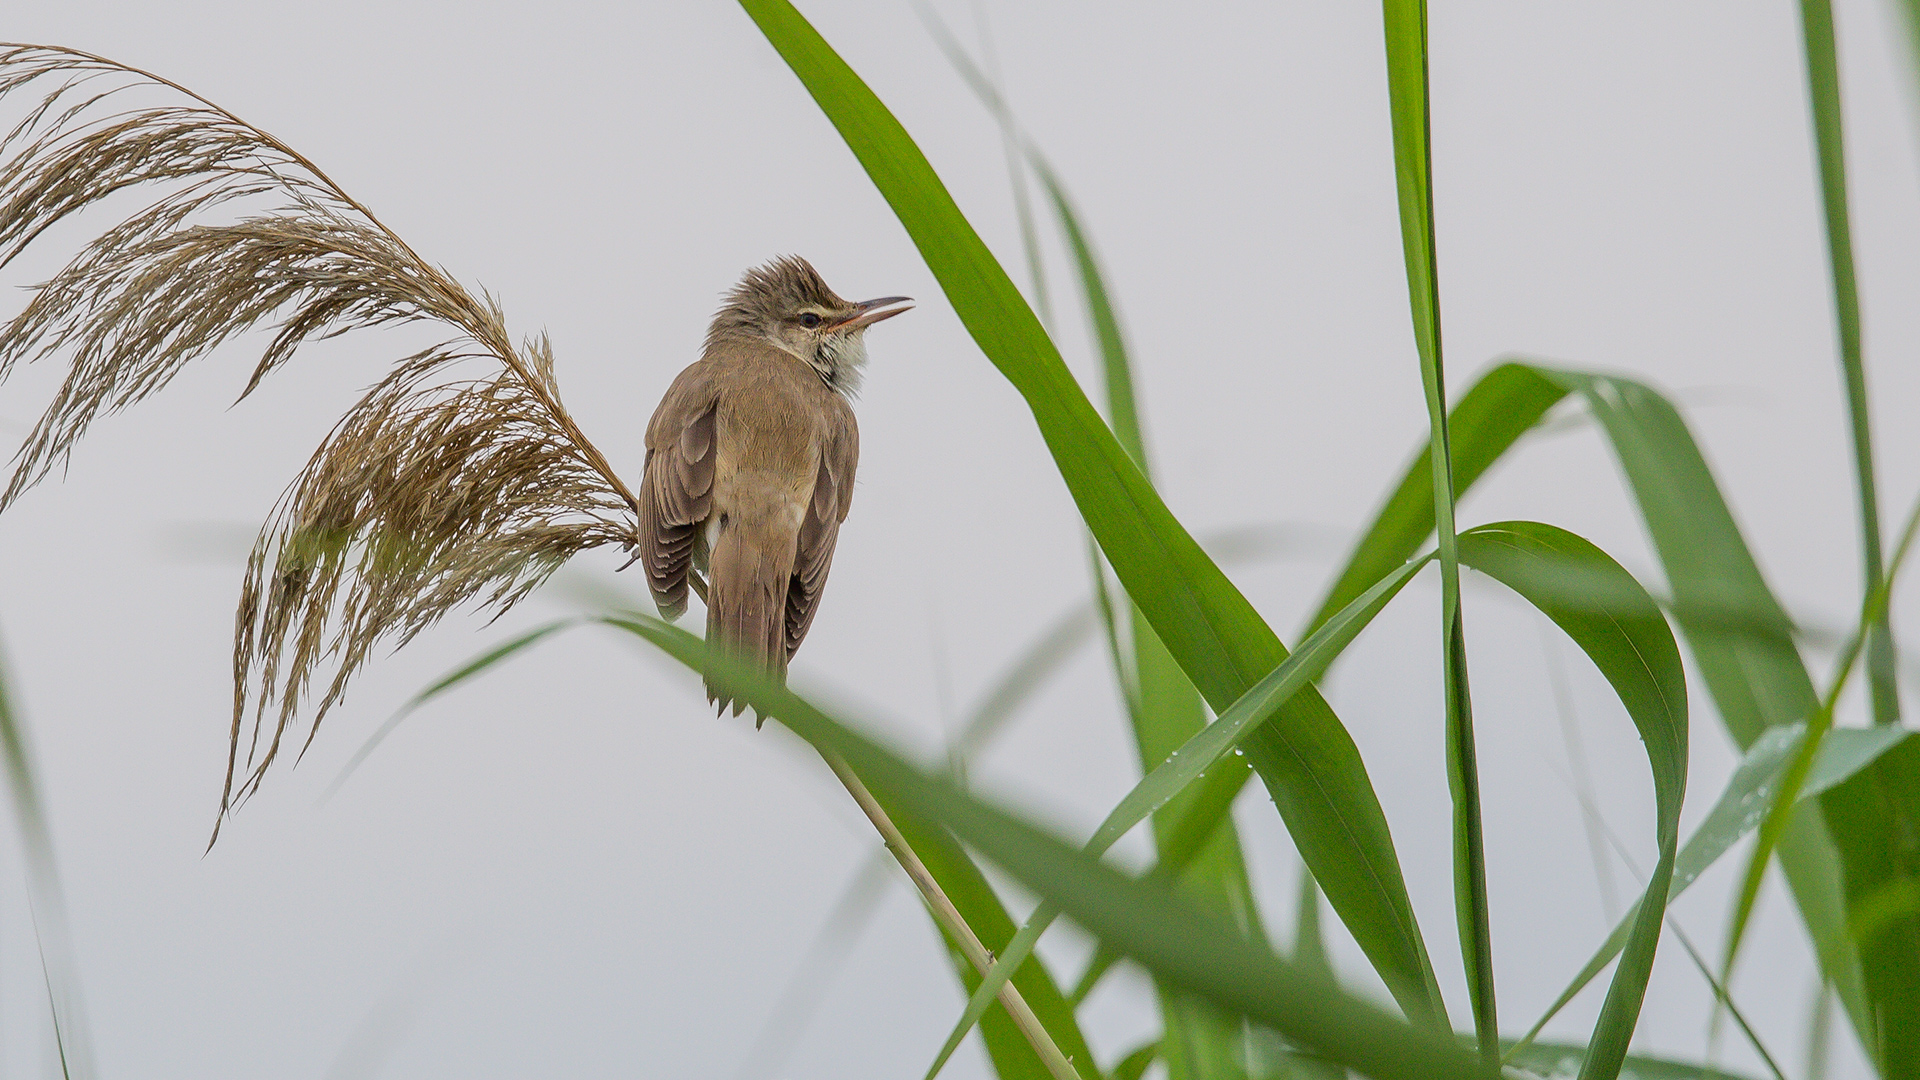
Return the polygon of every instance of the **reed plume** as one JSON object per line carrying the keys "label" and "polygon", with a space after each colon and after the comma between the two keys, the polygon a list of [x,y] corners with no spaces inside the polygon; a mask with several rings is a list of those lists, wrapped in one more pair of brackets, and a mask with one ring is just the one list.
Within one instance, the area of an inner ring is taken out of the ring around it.
{"label": "reed plume", "polygon": [[8,266],[58,223],[129,189],[148,193],[145,205],[101,233],[43,284],[0,334],[0,382],[22,363],[51,358],[66,364],[67,376],[16,455],[0,511],[65,461],[91,424],[164,388],[185,365],[262,322],[276,327],[239,397],[244,398],[309,340],[388,323],[435,322],[448,328],[447,340],[402,359],[341,418],[270,513],[248,561],[236,619],[231,747],[219,818],[255,789],[294,727],[315,675],[326,674],[302,748],[379,641],[402,644],[462,604],[503,613],[578,551],[635,539],[635,499],[562,405],[544,337],[514,346],[494,298],[476,295],[420,256],[313,163],[261,129],[166,79],[90,54],[57,47],[0,44],[0,102],[40,95],[0,143],[0,267]]}

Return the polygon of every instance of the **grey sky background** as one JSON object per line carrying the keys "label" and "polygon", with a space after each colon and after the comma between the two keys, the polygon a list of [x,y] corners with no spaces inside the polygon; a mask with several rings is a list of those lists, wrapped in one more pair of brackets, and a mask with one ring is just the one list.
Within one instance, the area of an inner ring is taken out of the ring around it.
{"label": "grey sky background", "polygon": [[[352,397],[425,333],[412,330],[322,342],[231,410],[261,338],[201,360],[160,397],[95,427],[70,467],[0,518],[0,630],[43,773],[101,1077],[731,1077],[829,908],[876,843],[824,769],[787,735],[706,715],[696,681],[661,658],[591,630],[563,636],[413,716],[329,802],[319,800],[353,751],[407,698],[457,662],[568,606],[569,588],[641,586],[598,552],[498,624],[456,618],[368,668],[297,768],[278,768],[203,858],[225,761],[233,605],[251,532]],[[426,256],[501,297],[516,332],[551,334],[569,406],[618,469],[637,476],[651,407],[696,349],[718,296],[749,265],[796,251],[847,297],[911,293],[921,306],[871,335],[859,495],[794,683],[855,706],[897,743],[929,753],[1026,642],[1088,591],[1081,528],[1022,401],[973,347],[892,215],[794,77],[733,4],[67,3],[10,9],[5,37],[92,50],[173,78],[273,132],[318,163]],[[1457,0],[1432,7],[1435,170],[1446,352],[1453,388],[1512,352],[1635,375],[1677,393],[1776,591],[1811,626],[1844,627],[1858,600],[1856,523],[1794,4]],[[1426,429],[1399,250],[1378,6],[1363,4],[985,4],[1013,104],[1078,198],[1127,322],[1160,488],[1192,531],[1283,522],[1300,541],[1288,556],[1232,575],[1288,641]],[[1602,811],[1642,867],[1653,862],[1650,781],[1631,726],[1599,676],[1516,600],[1473,582],[1466,617],[1485,788],[1502,1027],[1524,1031],[1610,926],[1583,834],[1546,665],[1565,664]],[[1897,522],[1917,486],[1920,198],[1907,56],[1890,9],[1877,0],[1838,2],[1856,229],[1886,517]],[[1328,696],[1366,754],[1455,1014],[1466,1015],[1452,922],[1434,586],[1411,588],[1327,679]],[[962,1004],[918,902],[893,880],[874,924],[815,1000],[818,1011],[777,1073],[793,1079],[917,1075]],[[809,0],[802,9],[903,120],[1000,258],[1025,281],[997,134],[904,3]],[[972,770],[976,785],[1078,836],[1088,830],[1136,776],[1103,656],[1089,648]],[[1532,439],[1463,503],[1463,525],[1523,516],[1573,528],[1657,584],[1656,567],[1601,439],[1580,425]],[[1771,882],[1734,988],[1737,999],[1796,1078],[1814,976],[1797,914]],[[0,1073],[42,1077],[54,1068],[23,888],[0,889]],[[1693,1058],[1707,1053],[1708,988],[1667,939],[1635,1045]],[[1297,857],[1264,796],[1250,788],[1237,813],[1276,935],[1288,933]],[[1105,1060],[1153,1032],[1146,982],[1127,972],[1090,1005],[1089,1032]],[[1695,693],[1688,827],[1711,805],[1734,759],[1709,702]],[[1716,955],[1739,859],[1728,859],[1674,907],[1695,941]],[[34,368],[0,388],[0,438],[24,434],[60,373]],[[1057,246],[1048,241],[1060,343],[1091,389],[1096,374]],[[1077,974],[1088,944],[1065,927],[1043,949],[1062,980]],[[1596,988],[1549,1030],[1577,1038],[1599,1008]],[[1837,1077],[1867,1075],[1842,1024]],[[1372,987],[1356,949],[1335,934],[1344,974]],[[973,6],[941,3],[964,38],[978,40]],[[1754,1057],[1729,1033],[1719,1060],[1751,1070]],[[18,881],[22,862],[9,833],[0,880]],[[949,1075],[986,1075],[970,1044]],[[1640,886],[1616,861],[1620,897]]]}

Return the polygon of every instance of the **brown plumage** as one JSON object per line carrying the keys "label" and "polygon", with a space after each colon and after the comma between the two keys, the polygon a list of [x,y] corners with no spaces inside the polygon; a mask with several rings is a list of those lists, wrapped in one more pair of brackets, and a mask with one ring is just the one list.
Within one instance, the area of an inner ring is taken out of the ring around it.
{"label": "brown plumage", "polygon": [[[806,261],[788,256],[746,273],[712,321],[701,359],[679,373],[651,418],[646,437],[647,457],[640,491],[638,560],[644,563],[651,591],[663,616],[675,619],[685,610],[690,576],[707,571],[707,640],[783,680],[788,664],[812,623],[829,570],[840,525],[849,513],[859,450],[857,425],[850,403],[865,356],[865,328],[903,310],[904,296],[851,303],[835,295]],[[744,706],[710,675],[706,683],[709,699],[738,716]]]}

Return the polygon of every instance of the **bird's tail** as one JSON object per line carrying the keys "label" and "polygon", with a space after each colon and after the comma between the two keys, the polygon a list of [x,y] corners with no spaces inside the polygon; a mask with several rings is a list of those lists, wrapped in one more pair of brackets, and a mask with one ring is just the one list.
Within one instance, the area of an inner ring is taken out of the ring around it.
{"label": "bird's tail", "polygon": [[[763,516],[723,518],[711,553],[706,638],[711,647],[757,668],[784,684],[787,669],[786,624],[787,594],[795,557],[798,526],[780,519],[785,515],[770,513]],[[724,712],[730,705],[736,717],[746,706],[710,671],[704,680],[708,699]]]}

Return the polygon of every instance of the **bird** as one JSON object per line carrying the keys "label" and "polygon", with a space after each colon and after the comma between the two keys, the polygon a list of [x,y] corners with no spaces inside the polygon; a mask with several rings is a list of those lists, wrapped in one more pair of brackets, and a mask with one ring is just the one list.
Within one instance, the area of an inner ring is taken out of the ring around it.
{"label": "bird", "polygon": [[[727,294],[710,324],[700,358],[676,376],[649,421],[633,561],[642,561],[656,607],[669,622],[684,614],[690,580],[707,605],[706,640],[712,650],[752,665],[783,685],[789,661],[804,639],[817,612],[841,525],[850,509],[859,454],[858,428],[852,406],[866,359],[865,333],[872,325],[910,309],[911,297],[895,296],[850,303],[832,291],[808,261],[787,255],[749,270]],[[704,682],[709,703],[738,717],[746,706],[710,671]]]}

